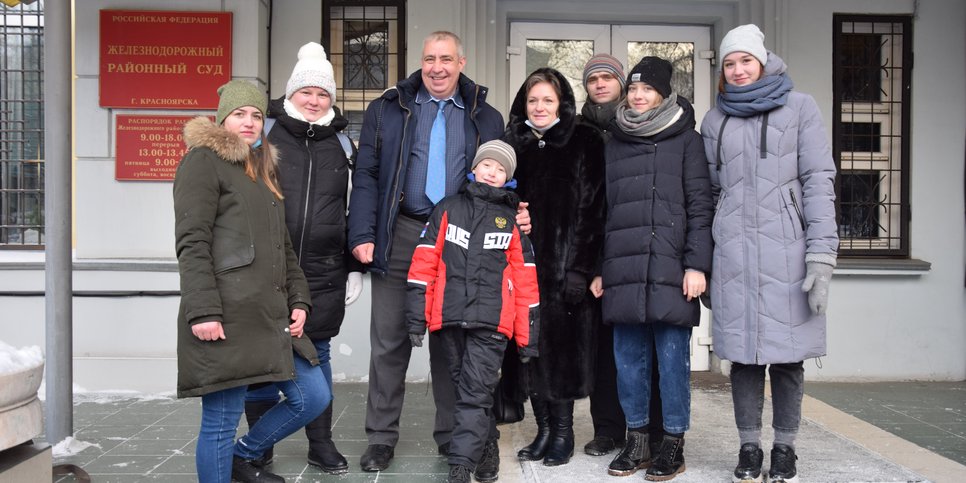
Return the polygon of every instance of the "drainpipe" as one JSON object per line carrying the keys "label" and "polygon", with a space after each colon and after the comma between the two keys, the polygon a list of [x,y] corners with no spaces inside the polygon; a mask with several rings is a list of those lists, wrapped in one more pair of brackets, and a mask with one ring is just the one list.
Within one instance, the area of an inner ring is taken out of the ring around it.
{"label": "drainpipe", "polygon": [[72,401],[72,270],[71,221],[71,125],[72,113],[71,90],[71,10],[73,2],[55,0],[44,2],[44,61],[45,239],[46,389],[46,440],[53,445],[73,434]]}

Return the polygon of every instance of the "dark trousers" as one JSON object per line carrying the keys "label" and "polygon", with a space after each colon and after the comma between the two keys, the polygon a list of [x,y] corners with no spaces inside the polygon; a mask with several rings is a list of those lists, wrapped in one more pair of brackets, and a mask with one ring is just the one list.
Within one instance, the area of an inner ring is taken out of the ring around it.
{"label": "dark trousers", "polygon": [[[621,407],[617,389],[617,371],[614,355],[613,325],[601,324],[599,328],[597,343],[597,358],[594,389],[590,396],[590,408],[594,429],[594,437],[609,437],[617,441],[624,441],[626,429],[624,413]],[[661,406],[658,401],[658,411]]]}
{"label": "dark trousers", "polygon": [[475,468],[482,455],[484,445],[488,439],[497,439],[496,419],[492,411],[493,393],[499,380],[499,373],[508,339],[490,328],[468,329],[453,327],[436,331],[440,340],[441,351],[444,355],[455,390],[456,398],[453,429],[448,461],[452,465],[457,464]]}
{"label": "dark trousers", "polygon": [[[424,224],[419,221],[400,216],[395,225],[392,247],[388,262],[388,271],[386,275],[373,274],[372,279],[372,299],[370,335],[370,362],[366,418],[366,432],[369,444],[381,444],[395,446],[399,437],[399,421],[404,399],[406,374],[412,351],[405,319],[405,309],[408,271],[419,236]],[[455,392],[448,368],[441,351],[439,337],[431,334],[428,340],[433,394],[436,408],[434,436],[437,445],[448,443],[451,437],[455,399]]]}
{"label": "dark trousers", "polygon": [[763,365],[749,365],[733,362],[730,375],[736,424],[739,430],[754,431],[761,429],[764,398],[765,370],[767,366],[771,383],[773,419],[772,426],[776,432],[798,433],[801,417],[801,408],[804,391],[804,371],[803,362]]}

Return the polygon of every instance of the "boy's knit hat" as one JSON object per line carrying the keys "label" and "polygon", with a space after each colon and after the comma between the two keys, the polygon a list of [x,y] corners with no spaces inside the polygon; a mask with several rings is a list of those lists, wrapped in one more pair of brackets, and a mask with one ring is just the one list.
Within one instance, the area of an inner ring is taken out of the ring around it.
{"label": "boy's knit hat", "polygon": [[500,163],[505,169],[507,176],[507,180],[512,179],[516,166],[516,156],[513,147],[501,140],[493,140],[482,144],[478,149],[473,161],[471,169],[475,169],[480,162],[485,159],[492,159]]}
{"label": "boy's knit hat", "polygon": [[623,91],[625,84],[625,76],[622,63],[616,58],[611,55],[604,53],[598,53],[591,57],[584,66],[582,81],[584,88],[587,89],[588,78],[592,74],[601,71],[605,71],[611,73],[619,82]]}
{"label": "boy's knit hat", "polygon": [[664,98],[668,98],[672,92],[672,88],[670,83],[673,71],[671,63],[661,58],[652,56],[643,57],[631,71],[627,79],[627,86],[634,82],[644,82],[652,87]]}
{"label": "boy's knit hat", "polygon": [[298,54],[298,60],[286,85],[286,98],[291,98],[295,92],[304,87],[317,87],[326,90],[334,103],[336,99],[336,84],[332,65],[326,58],[325,50],[321,45],[315,42],[309,42],[300,48]]}
{"label": "boy's knit hat", "polygon": [[260,91],[254,84],[243,80],[232,80],[218,88],[219,102],[216,117],[216,124],[221,125],[225,118],[234,110],[246,106],[251,106],[257,108],[264,115],[267,110],[267,97],[265,93]]}
{"label": "boy's knit hat", "polygon": [[718,65],[723,67],[723,59],[733,52],[746,52],[752,55],[764,66],[767,62],[767,51],[764,45],[764,35],[756,24],[745,24],[737,27],[729,31],[724,37],[721,42],[718,55]]}

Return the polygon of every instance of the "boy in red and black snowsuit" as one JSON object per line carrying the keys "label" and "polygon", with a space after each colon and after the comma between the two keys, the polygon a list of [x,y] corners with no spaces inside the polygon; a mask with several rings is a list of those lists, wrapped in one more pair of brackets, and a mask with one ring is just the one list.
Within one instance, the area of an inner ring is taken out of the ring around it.
{"label": "boy in red and black snowsuit", "polygon": [[495,481],[498,470],[497,430],[491,408],[507,341],[513,338],[518,346],[521,358],[537,357],[538,311],[539,298],[533,252],[529,241],[514,222],[519,199],[509,188],[515,186],[512,175],[517,163],[513,148],[499,140],[481,144],[474,159],[470,180],[457,195],[444,198],[435,208],[419,240],[408,275],[407,314],[410,337],[414,346],[421,346],[426,327],[440,339],[457,393],[454,430],[448,456],[451,469],[451,481],[464,481],[465,475],[475,470],[478,481]]}

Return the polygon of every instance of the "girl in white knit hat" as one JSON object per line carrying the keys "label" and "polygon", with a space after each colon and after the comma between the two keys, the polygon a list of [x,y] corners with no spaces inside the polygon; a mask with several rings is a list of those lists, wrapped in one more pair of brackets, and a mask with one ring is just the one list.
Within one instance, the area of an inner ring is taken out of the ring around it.
{"label": "girl in white knit hat", "polygon": [[[334,105],[337,92],[333,69],[322,46],[312,41],[299,49],[298,60],[286,85],[285,96],[271,102],[268,109],[267,138],[280,152],[278,177],[284,197],[286,222],[296,255],[309,283],[313,306],[304,330],[316,347],[324,376],[331,392],[330,340],[339,332],[346,306],[358,299],[362,289],[361,271],[353,257],[346,255],[346,205],[349,175],[356,149],[342,132],[349,123]],[[309,444],[307,462],[330,474],[339,474],[348,472],[348,463],[332,442],[332,404],[317,418],[305,426]],[[279,394],[274,385],[250,391],[246,403],[246,414],[251,424],[273,405]],[[268,464],[273,456],[269,454],[262,463]]]}

